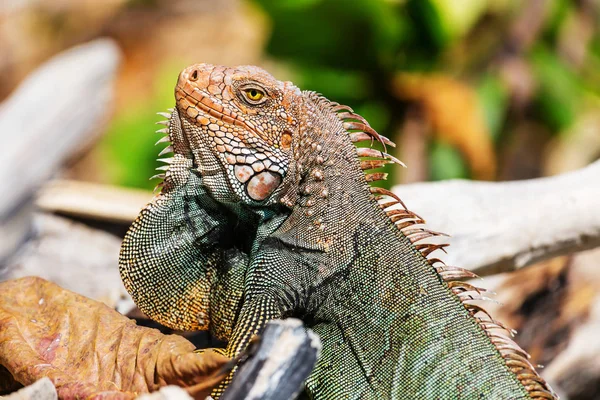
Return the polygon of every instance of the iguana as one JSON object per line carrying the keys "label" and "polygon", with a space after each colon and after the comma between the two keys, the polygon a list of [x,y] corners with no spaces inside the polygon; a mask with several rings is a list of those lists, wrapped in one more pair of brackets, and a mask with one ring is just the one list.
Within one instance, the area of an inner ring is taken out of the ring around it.
{"label": "iguana", "polygon": [[[231,357],[240,353],[269,319],[298,317],[322,338],[323,352],[305,387],[313,399],[554,399],[554,393],[528,360],[528,355],[508,337],[506,328],[471,301],[483,298],[481,289],[461,280],[475,275],[460,268],[448,266],[430,254],[443,246],[422,241],[436,234],[423,227],[424,220],[406,208],[396,195],[369,183],[385,178],[385,174],[372,171],[398,160],[385,152],[393,143],[373,130],[365,119],[346,106],[335,103],[314,92],[302,91],[291,83],[278,81],[259,67],[229,67],[198,64],[182,70],[175,89],[176,105],[164,124],[173,157],[165,160],[162,191],[140,214],[124,238],[120,256],[120,270],[126,287],[142,311],[165,325],[179,329],[209,329],[218,337],[229,341],[224,353]],[[371,147],[356,147],[356,143],[370,141]],[[381,142],[382,150],[375,149],[373,141]],[[223,385],[215,390],[216,397],[223,392]]]}

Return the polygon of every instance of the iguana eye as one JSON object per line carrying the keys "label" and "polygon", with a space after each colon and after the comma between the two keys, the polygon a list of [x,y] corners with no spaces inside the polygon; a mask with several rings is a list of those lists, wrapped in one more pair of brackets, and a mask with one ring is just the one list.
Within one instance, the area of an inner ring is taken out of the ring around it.
{"label": "iguana eye", "polygon": [[264,102],[265,93],[259,89],[252,87],[250,88],[243,89],[243,93],[244,93],[247,100],[252,104],[260,104],[263,100]]}

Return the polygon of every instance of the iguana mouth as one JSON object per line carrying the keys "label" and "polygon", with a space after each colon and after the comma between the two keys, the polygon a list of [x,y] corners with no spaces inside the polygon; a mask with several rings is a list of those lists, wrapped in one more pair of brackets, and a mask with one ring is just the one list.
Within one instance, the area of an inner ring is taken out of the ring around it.
{"label": "iguana mouth", "polygon": [[[283,181],[283,168],[278,164],[272,162],[268,156],[263,153],[258,152],[253,155],[233,153],[243,153],[230,145],[224,144],[221,138],[221,144],[216,144],[217,151],[224,156],[226,162],[233,166],[233,173],[238,182],[243,185],[247,196],[258,202],[263,201],[271,195]],[[159,139],[156,144],[169,144],[159,153],[159,157],[175,151],[175,150],[190,149],[190,145],[185,134],[178,135],[184,126],[183,118],[177,109],[169,109],[170,113],[161,112],[157,114],[169,119],[157,123],[166,126],[156,132],[166,135]],[[158,161],[168,164],[157,168],[161,172],[149,179],[162,179],[157,188],[164,186],[164,182],[167,178],[172,158],[158,158]],[[203,174],[218,173],[222,170],[218,168],[213,171],[202,170]],[[178,120],[178,126],[173,128],[173,119]],[[194,159],[192,152],[188,151],[190,158]],[[203,110],[208,106],[204,105]]]}

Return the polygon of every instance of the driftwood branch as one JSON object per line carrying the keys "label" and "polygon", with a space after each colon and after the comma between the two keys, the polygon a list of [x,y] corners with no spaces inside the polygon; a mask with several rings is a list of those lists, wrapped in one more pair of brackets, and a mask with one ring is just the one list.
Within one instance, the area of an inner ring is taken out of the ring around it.
{"label": "driftwood branch", "polygon": [[37,195],[36,204],[41,210],[89,220],[93,220],[128,225],[137,217],[142,207],[151,201],[154,194],[146,190],[118,187],[94,183],[69,180],[53,180],[44,186]]}
{"label": "driftwood branch", "polygon": [[57,392],[55,386],[49,378],[45,377],[5,397],[0,397],[4,400],[57,400],[58,398]]}
{"label": "driftwood branch", "polygon": [[589,249],[600,246],[600,160],[585,168],[558,176],[521,181],[493,183],[457,180],[396,186],[392,191],[400,196],[410,209],[426,219],[429,228],[449,234],[450,249],[443,259],[451,265],[457,265],[473,270],[482,275],[513,270],[556,256]]}
{"label": "driftwood branch", "polygon": [[101,133],[106,122],[113,96],[112,84],[120,58],[119,50],[112,41],[105,39],[91,42],[62,53],[40,67],[23,82],[10,98],[0,105],[0,136],[4,145],[0,162],[0,180],[6,189],[0,199],[0,235],[3,239],[0,243],[0,259],[8,255],[26,235],[30,225],[32,198],[39,187],[61,168],[65,161],[83,147],[90,144]]}
{"label": "driftwood branch", "polygon": [[562,399],[600,399],[600,342],[597,337],[600,330],[600,275],[597,270],[600,263],[600,247],[568,256],[558,257],[518,271],[487,277],[484,284],[487,290],[497,293],[494,297],[495,302],[484,302],[486,311],[509,327],[518,330],[516,339],[520,346],[531,353],[531,363],[544,365],[540,372]]}
{"label": "driftwood branch", "polygon": [[269,322],[261,335],[254,351],[246,362],[241,365],[233,380],[222,397],[223,400],[267,400],[294,399],[303,387],[303,383],[313,369],[321,349],[320,341],[317,335],[310,331],[305,329],[301,321],[294,319],[276,320]]}

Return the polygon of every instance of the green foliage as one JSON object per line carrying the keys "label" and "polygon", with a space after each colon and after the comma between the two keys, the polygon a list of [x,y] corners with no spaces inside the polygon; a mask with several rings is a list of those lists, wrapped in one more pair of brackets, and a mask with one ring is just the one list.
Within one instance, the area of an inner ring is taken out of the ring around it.
{"label": "green foliage", "polygon": [[268,52],[278,57],[287,59],[298,65],[325,66],[338,69],[367,70],[378,67],[380,62],[389,63],[393,62],[395,51],[403,41],[404,34],[407,29],[407,19],[395,2],[363,0],[346,1],[342,0],[304,0],[298,1],[258,0],[256,1],[267,13],[273,22],[273,31],[267,47]]}
{"label": "green foliage", "polygon": [[433,142],[430,148],[429,167],[431,180],[441,180],[466,178],[469,176],[467,167],[460,154],[456,149],[451,146],[440,141],[433,141]]}
{"label": "green foliage", "polygon": [[111,181],[120,185],[151,189],[152,185],[147,179],[147,172],[153,169],[156,153],[153,144],[155,137],[149,134],[149,130],[157,119],[145,111],[146,104],[140,103],[133,111],[114,119],[100,147],[110,147],[112,150],[103,163],[105,167],[104,173],[108,175]]}
{"label": "green foliage", "polygon": [[157,115],[156,111],[164,111],[173,106],[173,77],[179,73],[179,68],[165,67],[156,84],[151,96],[142,99],[139,103],[130,105],[125,113],[119,113],[112,121],[106,134],[100,143],[104,172],[111,182],[120,185],[148,189],[153,189],[158,181],[148,181],[148,172],[160,165],[156,160],[158,154],[165,145],[161,147],[154,145],[161,136],[152,132],[162,127],[154,124],[158,121],[164,120],[164,117]]}
{"label": "green foliage", "polygon": [[561,28],[565,22],[566,18],[573,9],[573,5],[571,0],[555,0],[550,3],[550,9],[548,13],[549,15],[547,19],[545,35],[550,42],[555,43]]}
{"label": "green foliage", "polygon": [[577,112],[579,108],[579,101],[583,94],[577,78],[558,57],[557,55],[542,47],[538,47],[532,52],[531,59],[532,63],[539,88],[534,104],[539,119],[547,124],[553,131],[558,132],[569,128],[575,120]]}
{"label": "green foliage", "polygon": [[[392,86],[397,73],[416,73],[426,78],[430,74],[441,75],[471,85],[496,152],[508,151],[507,143],[519,143],[514,127],[523,124],[543,127],[545,138],[547,129],[556,137],[577,122],[588,99],[600,95],[600,36],[596,30],[586,46],[585,63],[575,67],[560,50],[568,31],[577,21],[579,3],[565,0],[543,3],[544,20],[540,31],[522,32],[535,26],[525,26],[515,35],[514,24],[529,8],[529,3],[510,0],[253,0],[270,20],[271,33],[265,45],[265,55],[279,63],[284,63],[293,74],[292,78],[299,87],[316,91],[337,102],[348,105],[365,117],[376,130],[398,142],[407,107],[422,107],[427,99],[407,99]],[[155,183],[146,181],[147,171],[156,165],[155,158],[160,149],[152,145],[159,138],[148,133],[159,118],[152,112],[172,106],[172,84],[180,66],[167,69],[153,83],[159,85],[142,101],[116,117],[103,143],[105,172],[114,183],[149,188]],[[456,149],[470,147],[456,144],[468,142],[473,132],[464,131],[464,137],[457,137],[461,129],[448,134],[455,148],[427,137],[422,138],[429,146],[430,180],[471,176],[470,159]],[[456,126],[474,126],[464,122],[473,108],[451,107],[458,112]],[[514,91],[529,87],[531,92],[524,105]],[[426,125],[444,135],[431,121],[424,121]],[[517,61],[516,66],[503,64],[508,60]],[[142,1],[150,8],[154,1]],[[506,159],[500,153],[496,159]]]}
{"label": "green foliage", "polygon": [[490,74],[486,74],[480,81],[476,89],[484,116],[490,133],[495,141],[499,139],[505,120],[509,103],[509,94],[507,89],[498,76]]}
{"label": "green foliage", "polygon": [[429,0],[437,15],[439,21],[437,29],[444,32],[443,35],[446,39],[446,41],[450,41],[458,39],[464,36],[473,26],[486,9],[488,1],[484,0],[462,0],[458,2],[454,0]]}

